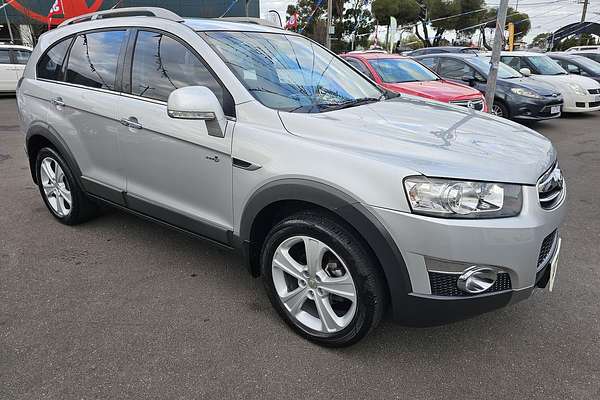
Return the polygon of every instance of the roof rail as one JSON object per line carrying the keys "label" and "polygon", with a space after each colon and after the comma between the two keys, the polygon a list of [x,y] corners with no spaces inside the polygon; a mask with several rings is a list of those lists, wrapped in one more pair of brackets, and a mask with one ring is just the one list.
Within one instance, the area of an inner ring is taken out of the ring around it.
{"label": "roof rail", "polygon": [[266,19],[254,17],[222,17],[214,19],[231,22],[247,23],[276,28],[283,29],[282,27],[273,22]]}
{"label": "roof rail", "polygon": [[119,8],[101,11],[77,16],[64,21],[57,27],[61,27],[77,23],[101,19],[136,16],[146,16],[160,18],[178,22],[183,22],[183,18],[169,10],[157,7],[128,7],[126,8]]}

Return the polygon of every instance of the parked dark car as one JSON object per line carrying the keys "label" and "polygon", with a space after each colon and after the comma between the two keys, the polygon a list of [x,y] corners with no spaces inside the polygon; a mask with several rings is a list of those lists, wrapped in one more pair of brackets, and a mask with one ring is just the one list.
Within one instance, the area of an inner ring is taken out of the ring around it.
{"label": "parked dark car", "polygon": [[[492,109],[493,114],[514,120],[540,120],[560,117],[563,100],[562,96],[553,86],[525,77],[517,71],[501,63],[499,68],[496,93]],[[447,53],[414,57],[419,61],[446,79],[458,82],[466,82],[471,86],[485,93],[490,65],[490,59],[486,56],[478,56],[473,54]]]}
{"label": "parked dark car", "polygon": [[547,53],[548,56],[554,60],[569,73],[589,77],[599,82],[600,82],[600,63],[596,62],[589,58],[579,55],[571,53]]}
{"label": "parked dark car", "polygon": [[439,46],[437,47],[429,47],[418,49],[408,53],[404,54],[405,55],[413,57],[418,56],[430,54],[449,53],[477,54],[479,51],[478,49],[470,47],[458,46]]}

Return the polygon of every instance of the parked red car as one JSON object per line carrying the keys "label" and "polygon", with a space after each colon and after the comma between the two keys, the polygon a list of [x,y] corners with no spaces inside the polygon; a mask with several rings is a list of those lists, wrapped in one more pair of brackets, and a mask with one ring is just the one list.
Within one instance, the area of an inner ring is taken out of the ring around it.
{"label": "parked red car", "polygon": [[481,111],[487,111],[483,95],[477,90],[465,85],[445,80],[422,64],[408,57],[377,51],[367,51],[363,52],[352,52],[341,55],[346,61],[383,87],[394,92],[422,97],[439,101],[467,107]]}

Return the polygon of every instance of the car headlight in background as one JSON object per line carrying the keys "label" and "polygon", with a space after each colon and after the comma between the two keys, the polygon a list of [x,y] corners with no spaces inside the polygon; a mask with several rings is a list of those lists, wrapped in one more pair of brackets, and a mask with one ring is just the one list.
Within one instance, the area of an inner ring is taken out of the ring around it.
{"label": "car headlight in background", "polygon": [[581,95],[586,95],[588,94],[586,90],[580,85],[575,83],[569,83],[568,85],[576,94]]}
{"label": "car headlight in background", "polygon": [[516,216],[520,213],[522,205],[522,190],[520,185],[457,180],[437,178],[430,178],[423,176],[411,176],[404,179],[405,190],[413,213],[446,218],[492,218]]}
{"label": "car headlight in background", "polygon": [[531,98],[539,99],[543,98],[540,95],[530,90],[529,90],[522,88],[511,88],[511,92],[518,95]]}

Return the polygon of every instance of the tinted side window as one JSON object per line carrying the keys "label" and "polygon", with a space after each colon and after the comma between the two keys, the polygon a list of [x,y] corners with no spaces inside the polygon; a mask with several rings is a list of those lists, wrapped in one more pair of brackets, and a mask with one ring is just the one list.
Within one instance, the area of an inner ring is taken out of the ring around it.
{"label": "tinted side window", "polygon": [[15,57],[17,65],[18,64],[25,65],[28,61],[32,52],[25,50],[13,50],[13,53]]}
{"label": "tinted side window", "polygon": [[66,81],[72,83],[95,88],[114,90],[118,58],[121,46],[126,36],[126,31],[103,31],[83,34],[79,35],[74,42],[70,52],[67,66]]}
{"label": "tinted side window", "polygon": [[461,80],[463,76],[468,75],[472,75],[474,74],[472,69],[462,61],[446,58],[442,58],[439,72],[442,76],[450,79]]}
{"label": "tinted side window", "polygon": [[10,58],[10,53],[8,49],[0,49],[0,64],[9,64],[11,63]]}
{"label": "tinted side window", "polygon": [[358,60],[351,58],[346,58],[345,60],[351,65],[361,72],[363,74],[371,79],[374,79],[371,73],[367,67],[359,60]]}
{"label": "tinted side window", "polygon": [[66,53],[71,42],[72,38],[64,39],[53,46],[43,55],[37,65],[37,77],[40,78],[52,80],[62,80],[62,70]]}
{"label": "tinted side window", "polygon": [[162,101],[167,101],[169,94],[176,89],[189,86],[206,86],[212,91],[223,106],[223,89],[202,62],[185,46],[176,40],[160,33],[147,31],[140,31],[137,36],[133,58],[131,77],[131,90],[132,94]]}

